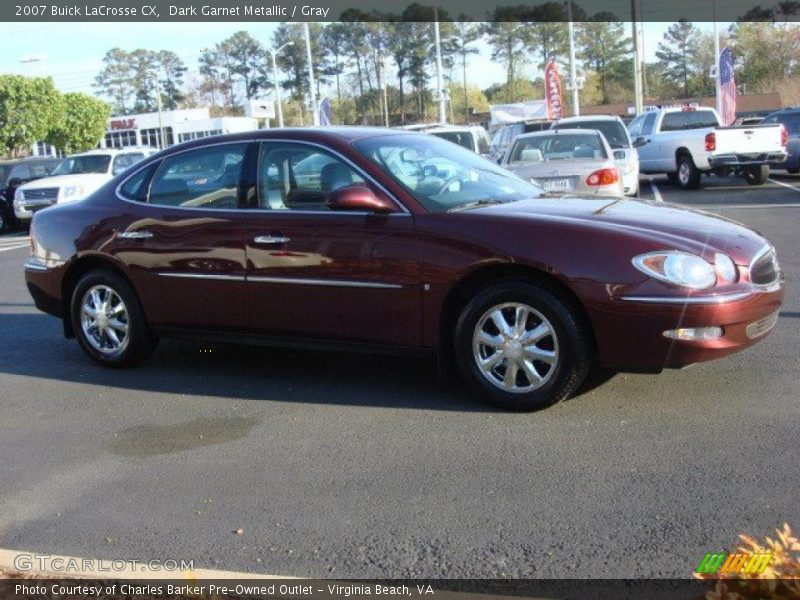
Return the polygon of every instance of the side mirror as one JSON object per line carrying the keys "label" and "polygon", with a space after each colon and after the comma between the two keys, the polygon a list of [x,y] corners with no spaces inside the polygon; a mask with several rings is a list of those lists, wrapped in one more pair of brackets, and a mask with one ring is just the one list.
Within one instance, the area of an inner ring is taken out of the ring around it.
{"label": "side mirror", "polygon": [[615,160],[623,160],[627,157],[626,156],[625,152],[622,150],[618,150],[614,151],[614,156]]}
{"label": "side mirror", "polygon": [[640,136],[633,141],[633,146],[636,147],[640,147],[646,144],[648,142],[647,141],[644,137]]}
{"label": "side mirror", "polygon": [[8,188],[15,188],[20,186],[23,182],[22,178],[16,177],[12,177],[8,182]]}
{"label": "side mirror", "polygon": [[327,205],[331,210],[354,211],[362,211],[385,214],[395,212],[396,208],[393,203],[386,199],[376,196],[371,189],[365,186],[354,185],[337,189],[330,193]]}

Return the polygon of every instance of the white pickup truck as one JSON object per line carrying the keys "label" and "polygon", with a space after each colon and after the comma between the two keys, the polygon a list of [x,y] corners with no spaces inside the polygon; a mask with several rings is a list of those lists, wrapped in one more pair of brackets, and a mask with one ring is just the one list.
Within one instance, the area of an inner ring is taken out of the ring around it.
{"label": "white pickup truck", "polygon": [[723,176],[734,174],[743,176],[750,185],[761,185],[768,179],[770,162],[783,162],[786,158],[786,147],[788,140],[785,129],[778,124],[721,127],[718,113],[713,108],[665,108],[641,114],[629,124],[629,131],[638,152],[641,173],[667,173],[670,181],[685,189],[699,188],[702,173]]}

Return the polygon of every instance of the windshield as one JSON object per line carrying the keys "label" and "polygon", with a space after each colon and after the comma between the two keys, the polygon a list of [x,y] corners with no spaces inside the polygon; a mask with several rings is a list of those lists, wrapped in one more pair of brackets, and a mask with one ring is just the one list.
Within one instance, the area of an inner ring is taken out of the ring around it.
{"label": "windshield", "polygon": [[66,158],[52,171],[51,176],[75,174],[103,174],[107,173],[111,157],[110,155],[81,155]]}
{"label": "windshield", "polygon": [[442,212],[482,203],[508,202],[537,197],[542,193],[540,189],[474,153],[459,146],[430,135],[420,134],[416,135],[391,135],[371,137],[356,140],[353,144],[358,150],[401,185],[430,212]]}
{"label": "windshield", "polygon": [[517,139],[509,155],[508,163],[529,163],[559,160],[594,160],[607,158],[605,150],[600,138],[596,133],[582,133],[558,134],[554,133],[547,135],[538,135],[530,137]]}
{"label": "windshield", "polygon": [[454,143],[458,145],[471,150],[473,149],[472,136],[469,131],[434,131],[430,134]]}
{"label": "windshield", "polygon": [[1,165],[0,166],[0,185],[5,184],[7,178],[11,168],[11,166]]}
{"label": "windshield", "polygon": [[599,120],[597,121],[589,121],[569,122],[557,125],[552,129],[588,129],[599,130],[606,139],[610,147],[614,149],[630,147],[630,142],[625,127],[621,122],[614,120]]}

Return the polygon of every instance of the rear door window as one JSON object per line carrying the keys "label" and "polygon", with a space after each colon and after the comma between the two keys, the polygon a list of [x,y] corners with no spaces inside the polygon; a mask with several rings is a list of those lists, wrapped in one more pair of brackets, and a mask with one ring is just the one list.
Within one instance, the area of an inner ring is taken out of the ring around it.
{"label": "rear door window", "polygon": [[[642,125],[641,135],[645,136],[650,135],[653,131],[655,122],[657,117],[657,113],[648,113],[645,118]],[[662,130],[664,130],[663,125],[662,126]]]}

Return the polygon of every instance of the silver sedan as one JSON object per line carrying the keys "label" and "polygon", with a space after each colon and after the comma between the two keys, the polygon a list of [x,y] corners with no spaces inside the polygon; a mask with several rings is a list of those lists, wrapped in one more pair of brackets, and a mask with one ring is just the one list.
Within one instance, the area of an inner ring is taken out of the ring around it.
{"label": "silver sedan", "polygon": [[583,129],[561,129],[519,135],[515,140],[511,148],[505,155],[501,164],[515,174],[540,186],[548,193],[565,194],[576,193],[609,196],[623,196],[623,183],[610,146],[600,131]]}

